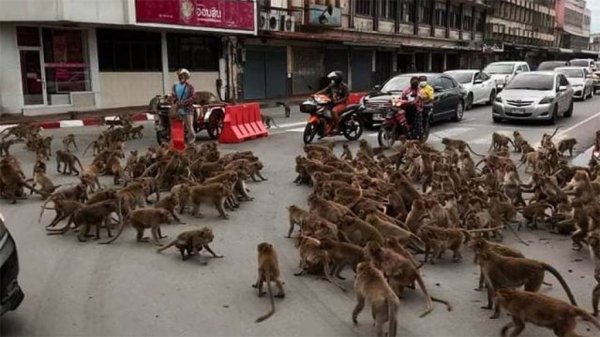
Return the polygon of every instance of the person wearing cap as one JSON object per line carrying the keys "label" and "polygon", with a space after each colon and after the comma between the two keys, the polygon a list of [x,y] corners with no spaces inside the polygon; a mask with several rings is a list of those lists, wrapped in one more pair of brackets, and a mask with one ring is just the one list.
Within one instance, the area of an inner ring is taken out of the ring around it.
{"label": "person wearing cap", "polygon": [[327,87],[316,93],[319,94],[326,94],[331,98],[333,106],[331,110],[332,116],[331,115],[332,123],[329,123],[329,127],[327,131],[328,135],[336,128],[339,121],[339,115],[344,112],[347,106],[347,100],[349,96],[349,89],[347,85],[343,82],[343,73],[339,71],[334,71],[326,75],[330,83]]}
{"label": "person wearing cap", "polygon": [[172,97],[173,103],[178,110],[180,118],[184,119],[186,130],[187,128],[187,143],[190,144],[194,142],[196,137],[193,124],[194,124],[194,110],[193,106],[195,91],[193,86],[188,81],[190,77],[190,73],[187,69],[183,68],[177,71],[178,82],[173,85],[172,90]]}

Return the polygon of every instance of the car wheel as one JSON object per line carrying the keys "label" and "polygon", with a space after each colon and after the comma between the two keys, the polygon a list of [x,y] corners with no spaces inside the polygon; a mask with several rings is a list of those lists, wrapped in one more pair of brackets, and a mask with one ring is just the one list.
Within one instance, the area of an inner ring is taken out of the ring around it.
{"label": "car wheel", "polygon": [[552,111],[549,121],[548,119],[548,124],[553,125],[555,124],[557,120],[558,110],[558,106],[559,105],[555,104],[552,110]]}
{"label": "car wheel", "polygon": [[473,106],[473,94],[471,93],[469,93],[467,97],[466,105],[465,106],[465,110],[471,110]]}
{"label": "car wheel", "polygon": [[569,107],[569,109],[564,113],[564,117],[566,117],[568,118],[572,116],[574,107],[573,100],[571,100]]}
{"label": "car wheel", "polygon": [[454,118],[453,116],[452,121],[457,122],[463,119],[464,112],[464,108],[463,101],[459,101],[456,108]]}
{"label": "car wheel", "polygon": [[487,103],[488,105],[492,105],[494,100],[495,100],[496,94],[496,92],[493,88],[490,93],[489,101]]}

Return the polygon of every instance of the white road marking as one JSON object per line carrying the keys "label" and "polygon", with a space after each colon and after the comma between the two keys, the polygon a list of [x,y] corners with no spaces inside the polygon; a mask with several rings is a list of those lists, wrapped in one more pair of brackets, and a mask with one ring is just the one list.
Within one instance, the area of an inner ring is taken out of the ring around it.
{"label": "white road marking", "polygon": [[304,122],[298,122],[282,124],[278,124],[279,128],[286,128],[299,126],[307,124],[306,123],[306,121],[302,121]]}
{"label": "white road marking", "polygon": [[305,128],[306,127],[302,127],[298,128],[290,129],[286,130],[286,132],[304,132]]}
{"label": "white road marking", "polygon": [[443,137],[451,138],[456,137],[465,133],[475,130],[474,128],[462,127],[457,127],[445,130],[436,132],[433,133],[433,135],[439,138],[445,138]]}
{"label": "white road marking", "polygon": [[[599,112],[595,114],[561,131],[559,130],[555,136],[554,139],[558,139],[558,140],[566,138],[568,133],[581,126],[596,118],[600,117],[600,112]],[[539,141],[534,144],[533,148],[538,148],[542,145]],[[552,129],[552,133],[554,130],[556,129]]]}

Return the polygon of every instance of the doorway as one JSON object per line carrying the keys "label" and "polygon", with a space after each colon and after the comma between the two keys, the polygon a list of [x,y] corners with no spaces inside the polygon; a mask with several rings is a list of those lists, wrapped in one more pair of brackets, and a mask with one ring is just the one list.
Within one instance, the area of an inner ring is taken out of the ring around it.
{"label": "doorway", "polygon": [[34,105],[46,105],[45,84],[44,74],[42,71],[42,58],[41,48],[21,48],[19,51],[20,57],[22,86],[23,90],[24,104],[29,106]]}

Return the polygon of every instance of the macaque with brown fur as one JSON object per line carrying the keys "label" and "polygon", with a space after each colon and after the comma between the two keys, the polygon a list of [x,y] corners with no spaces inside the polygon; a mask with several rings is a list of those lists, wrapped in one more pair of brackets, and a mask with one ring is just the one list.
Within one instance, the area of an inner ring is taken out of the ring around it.
{"label": "macaque with brown fur", "polygon": [[291,205],[287,207],[289,214],[289,229],[288,233],[287,238],[291,238],[291,235],[296,225],[302,227],[306,218],[308,217],[309,213],[309,212],[301,208],[296,205]]}
{"label": "macaque with brown fur", "polygon": [[448,148],[455,149],[462,153],[463,152],[468,149],[471,153],[475,155],[480,157],[484,157],[484,156],[477,153],[472,149],[468,143],[463,140],[458,139],[454,139],[443,137],[441,143],[447,147]]}
{"label": "macaque with brown fur", "polygon": [[523,145],[528,142],[524,139],[524,138],[519,131],[515,130],[513,133],[514,140],[513,141],[513,145],[515,152],[520,153],[523,151],[522,148]]}
{"label": "macaque with brown fur", "polygon": [[[34,181],[32,185],[35,188],[38,183],[41,187],[40,191],[43,199],[45,199],[55,192],[61,185],[54,185],[48,176],[41,170],[36,171],[32,180]],[[30,194],[34,193],[30,190]]]}
{"label": "macaque with brown fur", "polygon": [[[75,168],[75,163],[77,163],[83,172],[83,167],[78,157],[74,154],[64,150],[58,150],[56,152],[57,171],[58,173],[67,174],[71,175],[75,171],[75,175],[79,175],[79,171]],[[64,164],[62,173],[61,170],[61,164]]]}
{"label": "macaque with brown fur", "polygon": [[387,282],[382,272],[374,266],[372,262],[360,262],[357,267],[357,274],[354,286],[357,302],[352,314],[352,320],[354,324],[358,324],[357,318],[367,302],[371,305],[372,312],[372,316],[375,322],[376,335],[379,337],[384,337],[384,324],[388,322],[388,328],[387,337],[395,337],[397,328],[397,314],[400,301],[398,297]]}
{"label": "macaque with brown fur", "polygon": [[597,283],[592,292],[592,301],[593,315],[597,317],[599,312],[600,296],[600,232],[596,231],[588,234],[587,239],[589,247],[590,254],[595,267],[594,273],[594,277]]}
{"label": "macaque with brown fur", "polygon": [[176,222],[178,223],[182,223],[180,218],[176,216],[175,209],[179,204],[179,201],[177,195],[172,193],[171,193],[166,197],[162,198],[155,206],[156,208],[160,208],[168,211]]}
{"label": "macaque with brown fur", "polygon": [[511,139],[509,137],[496,132],[495,131],[492,135],[492,141],[490,147],[488,150],[489,153],[492,150],[496,151],[500,151],[503,147],[508,147],[509,142],[514,148],[516,146],[515,145]]}
{"label": "macaque with brown fur", "polygon": [[[258,256],[258,274],[256,283],[251,286],[258,289],[258,297],[262,297],[264,295],[263,288],[264,283],[266,283],[271,306],[271,310],[266,314],[256,319],[256,323],[261,322],[272,316],[275,312],[274,297],[281,298],[285,298],[285,293],[283,288],[283,284],[280,280],[280,272],[277,254],[272,244],[266,242],[262,242],[257,246]],[[275,283],[279,290],[278,294],[274,295],[271,286],[271,282]]]}
{"label": "macaque with brown fur", "polygon": [[72,222],[76,228],[79,228],[78,239],[81,243],[87,241],[88,234],[91,226],[96,226],[96,231],[95,240],[100,239],[100,228],[103,227],[105,228],[109,237],[112,236],[110,229],[111,214],[116,213],[119,217],[119,221],[122,222],[121,204],[116,200],[107,200],[96,203],[87,205],[83,205],[75,210],[70,218],[68,223],[63,227],[59,229],[46,229],[49,231],[49,235],[66,233],[69,229]]}
{"label": "macaque with brown fur", "polygon": [[174,241],[158,249],[157,252],[161,252],[170,247],[175,246],[180,252],[182,260],[184,261],[197,254],[203,249],[207,251],[215,258],[223,258],[223,255],[218,255],[211,249],[209,245],[214,239],[214,235],[212,229],[204,226],[202,229],[181,232]]}
{"label": "macaque with brown fur", "polygon": [[[492,242],[488,241],[481,237],[472,237],[469,243],[469,247],[475,252],[474,259],[474,263],[477,263],[477,257],[480,252],[490,250],[495,252],[500,255],[507,257],[524,257],[524,255],[519,251],[511,247],[497,243]],[[475,290],[480,292],[484,286],[484,278],[483,271],[481,271],[478,286]]]}
{"label": "macaque with brown fur", "polygon": [[56,226],[59,222],[73,215],[76,210],[80,209],[83,205],[82,203],[76,200],[62,199],[55,199],[54,202],[54,208],[50,208],[48,207],[42,206],[42,211],[45,209],[54,209],[56,213],[54,218],[51,223],[46,226],[46,228],[52,228]]}
{"label": "macaque with brown fur", "polygon": [[199,217],[204,217],[199,211],[201,203],[205,202],[212,203],[218,211],[222,218],[227,219],[229,218],[224,209],[225,200],[229,194],[229,187],[227,184],[219,183],[213,183],[205,185],[193,186],[190,190],[190,200],[193,206],[192,215]]}
{"label": "macaque with brown fur", "polygon": [[331,276],[334,276],[342,280],[346,279],[340,275],[346,265],[350,265],[353,271],[356,271],[356,266],[359,262],[366,261],[367,257],[362,247],[350,243],[340,242],[326,238],[321,240],[319,248],[327,252],[328,259],[331,266]]}
{"label": "macaque with brown fur", "polygon": [[0,140],[0,157],[4,156],[5,154],[6,156],[10,155],[10,154],[9,150],[11,146],[21,141],[17,139],[11,139],[9,140]]}
{"label": "macaque with brown fur", "polygon": [[70,152],[70,145],[72,144],[76,151],[78,150],[77,144],[76,143],[74,134],[69,134],[62,139],[63,146],[65,151]]}
{"label": "macaque with brown fur", "polygon": [[574,148],[578,141],[574,138],[566,138],[561,140],[560,140],[557,145],[557,149],[560,154],[563,155],[565,151],[569,150],[569,156],[572,157]]}
{"label": "macaque with brown fur", "polygon": [[116,240],[121,234],[127,222],[135,229],[137,233],[136,238],[137,242],[150,242],[150,237],[144,237],[144,232],[146,228],[150,229],[154,243],[158,246],[162,245],[159,241],[159,239],[167,237],[162,235],[160,228],[160,224],[167,224],[171,223],[169,211],[159,208],[142,208],[131,211],[128,215],[126,221],[123,221],[116,235],[111,239],[101,244],[107,244]]}
{"label": "macaque with brown fur", "polygon": [[527,291],[521,291],[510,289],[499,289],[496,293],[497,303],[510,313],[513,322],[507,324],[502,328],[501,333],[502,337],[506,337],[510,328],[514,328],[510,336],[515,337],[519,336],[524,329],[527,322],[552,329],[555,335],[559,337],[576,337],[581,336],[575,332],[576,326],[576,317],[581,317],[590,322],[600,330],[600,323],[588,313],[581,309],[575,306],[565,302],[539,293]]}
{"label": "macaque with brown fur", "polygon": [[342,159],[351,162],[353,159],[353,155],[348,144],[344,142],[343,147],[343,152],[340,157]]}
{"label": "macaque with brown fur", "polygon": [[17,198],[23,198],[22,188],[25,187],[40,194],[42,193],[26,182],[24,175],[19,165],[15,158],[8,156],[0,159],[0,186],[3,186],[4,196],[14,204],[16,203]]}

